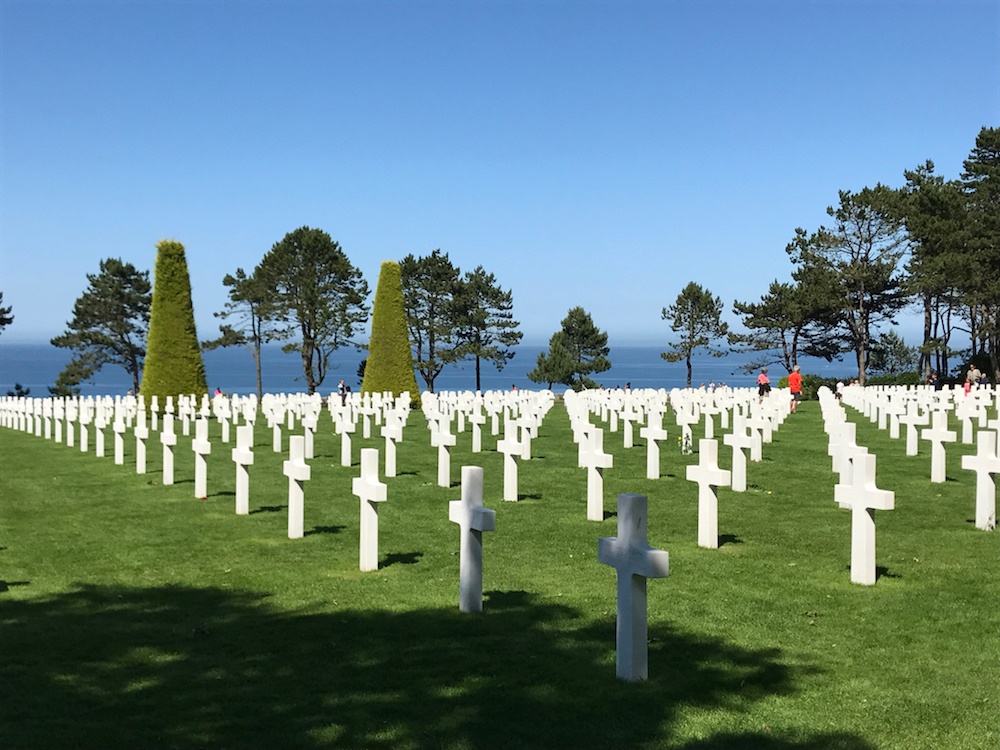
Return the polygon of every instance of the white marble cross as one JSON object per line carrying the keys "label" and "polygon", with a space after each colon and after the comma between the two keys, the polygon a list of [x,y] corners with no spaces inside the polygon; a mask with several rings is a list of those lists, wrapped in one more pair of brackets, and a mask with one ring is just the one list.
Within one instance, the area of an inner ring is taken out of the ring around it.
{"label": "white marble cross", "polygon": [[518,430],[517,426],[511,426],[511,432],[505,433],[504,438],[497,442],[496,450],[504,455],[503,501],[518,501],[518,462],[522,454],[522,444],[518,439]]}
{"label": "white marble cross", "polygon": [[304,437],[300,435],[294,435],[289,438],[289,459],[283,461],[283,473],[288,479],[288,538],[297,539],[304,537],[304,482],[311,479],[311,468],[305,463],[304,452]]}
{"label": "white marble cross", "polygon": [[249,471],[248,467],[254,463],[253,444],[253,427],[248,425],[236,427],[236,447],[232,449],[231,455],[236,467],[235,504],[235,514],[240,515],[249,515]]}
{"label": "white marble cross", "polygon": [[457,444],[457,438],[449,430],[450,425],[446,418],[438,421],[436,427],[431,428],[431,445],[438,448],[438,467],[437,482],[439,486],[447,488],[451,486],[450,479],[450,462],[451,448]]}
{"label": "white marble cross", "polygon": [[594,521],[604,521],[603,492],[603,475],[604,469],[613,467],[613,455],[603,452],[603,431],[597,427],[589,431],[589,439],[586,440],[580,460],[581,466],[587,468],[587,519]]}
{"label": "white marble cross", "polygon": [[195,455],[195,483],[194,494],[196,498],[207,498],[207,461],[206,456],[211,453],[211,444],[208,438],[208,420],[200,418],[195,421],[195,438],[192,442],[192,449]]}
{"label": "white marble cross", "polygon": [[686,467],[686,479],[698,483],[698,543],[701,547],[715,549],[719,547],[718,530],[718,486],[729,486],[731,478],[730,472],[719,468],[718,463],[718,442],[713,439],[700,439],[699,444],[699,464]]}
{"label": "white marble cross", "polygon": [[385,477],[396,477],[396,443],[402,441],[402,426],[394,412],[386,415],[385,423],[380,428],[380,432],[384,439],[385,443]]}
{"label": "white marble cross", "polygon": [[486,422],[486,417],[483,413],[479,404],[476,404],[469,415],[468,420],[472,426],[472,453],[478,453],[482,451],[482,427]]}
{"label": "white marble cross", "polygon": [[482,467],[464,466],[461,471],[461,500],[449,502],[449,520],[460,525],[460,556],[459,609],[463,612],[478,612],[483,610],[483,556],[482,533],[495,530],[495,511],[483,506],[483,471]]}
{"label": "white marble cross", "polygon": [[936,410],[933,415],[931,428],[926,428],[921,431],[921,437],[931,442],[932,449],[931,454],[931,483],[944,483],[946,479],[946,456],[944,442],[956,442],[957,435],[954,431],[948,430],[948,413],[943,410]]}
{"label": "white marble cross", "polygon": [[144,411],[139,411],[133,433],[136,441],[136,474],[146,474],[146,443],[149,436],[149,432],[146,421],[146,415]]}
{"label": "white marble cross", "polygon": [[159,437],[162,447],[162,485],[174,485],[174,447],[177,442],[177,437],[174,431],[174,418],[172,413],[163,414],[162,427]]}
{"label": "white marble cross", "polygon": [[669,552],[650,548],[647,539],[647,496],[635,494],[619,494],[618,499],[618,537],[598,539],[598,561],[615,568],[617,573],[616,675],[620,680],[630,681],[645,680],[648,676],[648,658],[647,579],[669,576]]}
{"label": "white marble cross", "polygon": [[996,485],[993,475],[1000,473],[1000,458],[997,454],[997,432],[990,430],[979,430],[976,441],[977,451],[975,455],[962,456],[962,468],[976,473],[976,503],[975,524],[977,528],[987,531],[994,530],[996,523]]}
{"label": "white marble cross", "polygon": [[929,420],[929,415],[925,412],[920,410],[919,405],[915,402],[910,402],[907,412],[899,417],[899,422],[906,426],[906,439],[905,456],[914,456],[918,455],[918,447],[919,427],[928,424]]}
{"label": "white marble cross", "polygon": [[876,581],[875,550],[875,526],[874,509],[889,510],[894,508],[894,492],[878,489],[875,482],[876,460],[875,455],[857,452],[852,459],[851,483],[835,485],[835,500],[841,508],[852,509],[851,576],[851,582],[872,586]]}
{"label": "white marble cross", "polygon": [[737,415],[733,417],[733,432],[723,435],[723,444],[731,447],[732,454],[731,487],[734,492],[746,492],[747,464],[747,456],[745,449],[752,450],[755,442],[759,445],[759,440],[755,440],[756,434],[747,430],[745,417]]}
{"label": "white marble cross", "polygon": [[387,486],[379,480],[378,473],[379,461],[378,450],[374,448],[363,448],[360,453],[360,467],[361,475],[352,480],[352,493],[360,499],[360,522],[359,567],[361,571],[378,571],[378,508],[377,503],[386,501]]}
{"label": "white marble cross", "polygon": [[[660,479],[660,456],[659,441],[667,440],[668,434],[662,425],[662,412],[650,411],[647,425],[639,429],[640,437],[647,441],[647,458],[646,475],[648,479]],[[631,429],[631,421],[626,420],[626,435]]]}
{"label": "white marble cross", "polygon": [[349,468],[352,464],[352,435],[355,431],[356,427],[352,417],[345,413],[341,415],[336,421],[335,432],[341,436],[341,466]]}
{"label": "white marble cross", "polygon": [[114,433],[114,461],[115,465],[124,465],[124,433],[126,429],[123,416],[120,412],[116,411],[112,429]]}

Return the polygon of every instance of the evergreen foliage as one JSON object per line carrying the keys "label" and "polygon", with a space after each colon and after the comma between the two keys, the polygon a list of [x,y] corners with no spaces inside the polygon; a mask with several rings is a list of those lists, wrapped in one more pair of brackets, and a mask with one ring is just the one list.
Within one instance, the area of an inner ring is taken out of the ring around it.
{"label": "evergreen foliage", "polygon": [[237,268],[235,275],[226,274],[222,283],[229,288],[229,298],[223,310],[213,314],[221,320],[234,319],[234,323],[219,324],[221,336],[201,343],[204,350],[212,350],[216,348],[243,345],[250,351],[255,364],[256,382],[258,400],[263,396],[261,365],[261,353],[263,344],[275,337],[270,318],[273,314],[273,294],[266,284],[259,280],[256,273],[249,275],[241,268]]}
{"label": "evergreen foliage", "polygon": [[14,319],[12,312],[12,306],[2,307],[3,298],[3,294],[0,290],[0,333],[2,333],[3,329],[12,323]]}
{"label": "evergreen foliage", "polygon": [[298,351],[301,355],[307,392],[312,395],[325,379],[333,352],[345,345],[362,347],[352,340],[368,318],[368,309],[364,302],[370,291],[360,271],[353,266],[339,245],[324,231],[304,226],[289,233],[266,254],[253,275],[271,292],[269,316],[277,323],[272,335],[277,339],[296,339],[284,346],[284,351]]}
{"label": "evergreen foliage", "polygon": [[87,274],[88,288],[74,303],[73,316],[64,333],[51,340],[52,345],[73,350],[73,358],[59,377],[58,388],[64,385],[71,387],[89,378],[106,364],[120,365],[132,376],[134,391],[138,391],[146,345],[146,336],[151,307],[151,290],[148,271],[140,272],[131,264],[115,258],[101,260],[99,274]]}
{"label": "evergreen foliage", "polygon": [[558,383],[569,385],[573,382],[573,364],[572,356],[563,343],[563,335],[561,331],[556,333],[550,338],[548,351],[539,353],[536,362],[536,368],[527,373],[528,379],[536,383],[545,383],[547,389],[551,390],[553,384]]}
{"label": "evergreen foliage", "polygon": [[481,391],[481,360],[490,361],[500,372],[516,353],[509,349],[519,343],[523,335],[518,329],[519,323],[513,319],[512,292],[501,289],[493,273],[487,273],[480,264],[474,271],[466,273],[459,285],[457,297],[457,331],[460,342],[458,352],[462,359],[472,358],[475,363],[475,390]]}
{"label": "evergreen foliage", "polygon": [[364,365],[363,378],[361,389],[362,393],[375,393],[390,392],[396,396],[409,391],[412,403],[417,409],[421,402],[415,375],[404,307],[400,267],[396,261],[384,261],[382,265],[373,303],[371,336],[368,349],[369,353]]}
{"label": "evergreen foliage", "polygon": [[463,357],[458,332],[458,296],[460,287],[459,269],[450,261],[448,254],[436,249],[430,255],[418,258],[409,253],[400,263],[401,278],[405,312],[413,351],[414,366],[424,380],[429,392],[434,393],[434,381],[445,365],[459,360]]}
{"label": "evergreen foliage", "polygon": [[550,354],[556,358],[547,363],[550,373],[559,373],[563,356],[559,349],[565,350],[569,359],[569,369],[559,381],[571,386],[575,391],[598,386],[588,375],[606,371],[612,367],[607,357],[610,351],[607,345],[608,334],[599,330],[588,313],[583,308],[578,306],[569,310],[561,324],[562,329],[554,335],[555,343],[550,342]]}
{"label": "evergreen foliage", "polygon": [[881,322],[894,322],[894,316],[909,302],[904,289],[900,263],[908,247],[908,239],[895,210],[897,195],[885,186],[879,185],[854,193],[839,191],[840,205],[826,210],[833,220],[832,228],[823,227],[808,237],[801,233],[787,250],[801,273],[830,274],[836,279],[838,324],[856,358],[859,383],[864,384],[874,331]]}
{"label": "evergreen foliage", "polygon": [[661,353],[661,357],[669,362],[685,361],[687,373],[686,387],[691,387],[692,379],[691,353],[700,348],[705,348],[712,356],[721,357],[728,353],[714,347],[713,341],[728,336],[728,325],[721,321],[722,305],[721,298],[715,296],[695,282],[690,282],[679,294],[673,305],[662,310],[662,319],[669,321],[674,332],[680,334],[680,341],[669,344],[671,350]]}
{"label": "evergreen foliage", "polygon": [[176,400],[180,395],[193,395],[199,397],[208,392],[204,365],[196,331],[189,275],[184,246],[178,241],[163,240],[157,244],[157,250],[145,368],[140,391],[148,404],[155,395],[162,405],[170,395]]}

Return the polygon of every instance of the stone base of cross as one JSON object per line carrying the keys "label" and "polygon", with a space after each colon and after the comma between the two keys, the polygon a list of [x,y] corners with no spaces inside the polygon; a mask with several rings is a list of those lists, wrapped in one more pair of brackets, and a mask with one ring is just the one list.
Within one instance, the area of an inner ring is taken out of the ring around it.
{"label": "stone base of cross", "polygon": [[464,466],[461,473],[461,500],[449,502],[449,521],[459,524],[461,530],[460,545],[459,608],[463,613],[480,612],[483,608],[483,556],[482,533],[495,530],[495,511],[483,507],[483,469],[479,467]]}
{"label": "stone base of cross", "polygon": [[646,680],[648,676],[648,620],[646,583],[648,578],[661,578],[669,575],[669,552],[651,548],[647,541],[647,496],[635,494],[620,494],[618,498],[618,537],[598,539],[598,561],[615,568],[617,573],[616,674],[619,680],[630,681]]}

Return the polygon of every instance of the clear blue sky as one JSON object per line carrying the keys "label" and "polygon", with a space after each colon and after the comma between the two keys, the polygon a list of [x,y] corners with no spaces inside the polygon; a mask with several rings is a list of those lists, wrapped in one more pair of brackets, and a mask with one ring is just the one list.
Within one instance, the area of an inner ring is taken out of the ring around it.
{"label": "clear blue sky", "polygon": [[382,1],[336,2],[0,0],[0,290],[16,316],[0,341],[45,340],[61,332],[98,261],[115,256],[152,271],[158,239],[177,239],[187,248],[199,336],[210,338],[227,295],[220,279],[240,266],[250,271],[283,234],[304,225],[322,228],[337,240],[374,289],[381,261],[442,249],[464,271],[481,264],[511,292],[527,342],[544,342],[572,306],[583,305],[614,345],[667,342],[671,332],[659,313],[692,280],[723,297],[730,322],[732,301],[758,299],[773,278],[787,279],[791,270],[784,249],[798,227],[817,229],[840,189],[903,184],[903,171],[931,158],[945,177],[957,177],[981,127],[1000,125],[1000,0],[878,2],[813,0],[734,1]]}

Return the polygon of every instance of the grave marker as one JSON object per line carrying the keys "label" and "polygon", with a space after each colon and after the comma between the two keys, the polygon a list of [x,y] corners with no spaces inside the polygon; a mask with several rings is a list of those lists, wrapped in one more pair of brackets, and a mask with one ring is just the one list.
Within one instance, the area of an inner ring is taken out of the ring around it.
{"label": "grave marker", "polygon": [[669,573],[669,552],[650,548],[647,539],[647,496],[635,494],[619,494],[618,499],[618,537],[598,539],[598,561],[615,568],[617,573],[616,675],[620,680],[630,681],[645,680],[648,676],[648,636],[647,579],[667,577]]}
{"label": "grave marker", "polygon": [[483,611],[482,587],[483,569],[482,533],[495,530],[495,511],[483,506],[483,468],[466,466],[461,469],[461,500],[449,502],[449,520],[460,525],[460,563],[459,610],[467,613]]}
{"label": "grave marker", "polygon": [[364,571],[378,571],[378,503],[386,500],[386,484],[379,481],[378,474],[379,457],[377,448],[363,448],[360,453],[360,477],[352,479],[352,491],[360,500],[359,570]]}

